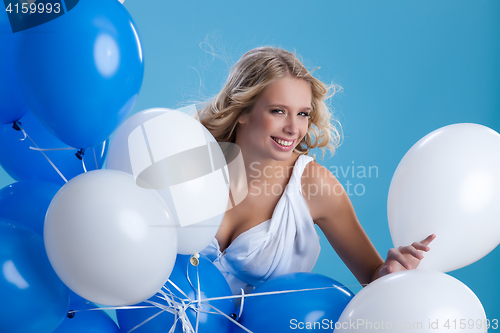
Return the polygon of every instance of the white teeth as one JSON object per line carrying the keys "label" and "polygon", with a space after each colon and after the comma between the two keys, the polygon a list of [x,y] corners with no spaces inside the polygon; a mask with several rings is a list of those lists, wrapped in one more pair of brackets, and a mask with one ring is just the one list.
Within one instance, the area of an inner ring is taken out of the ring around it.
{"label": "white teeth", "polygon": [[286,141],[272,137],[274,138],[272,139],[281,145],[284,146],[289,146],[294,142],[292,141]]}

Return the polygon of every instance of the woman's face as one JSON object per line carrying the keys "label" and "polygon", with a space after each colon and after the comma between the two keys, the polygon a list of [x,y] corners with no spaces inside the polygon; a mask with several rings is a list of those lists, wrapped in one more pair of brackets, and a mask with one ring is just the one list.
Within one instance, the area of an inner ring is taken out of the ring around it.
{"label": "woman's face", "polygon": [[262,158],[271,158],[275,160],[284,161],[290,157],[294,149],[301,141],[307,133],[309,118],[309,114],[312,110],[311,104],[312,98],[312,91],[307,81],[287,76],[279,79],[270,84],[262,93],[250,113],[240,117],[237,132],[236,143],[243,149],[255,154],[262,155]]}

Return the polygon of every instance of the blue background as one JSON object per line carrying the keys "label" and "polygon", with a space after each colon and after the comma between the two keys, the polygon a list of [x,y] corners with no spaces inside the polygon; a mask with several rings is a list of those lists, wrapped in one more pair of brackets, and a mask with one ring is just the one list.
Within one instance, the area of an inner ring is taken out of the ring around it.
{"label": "blue background", "polygon": [[[500,1],[470,0],[377,0],[279,1],[273,0],[233,1],[152,1],[126,0],[124,4],[134,19],[142,39],[145,62],[143,87],[132,113],[152,107],[174,108],[206,100],[219,91],[231,66],[250,48],[272,44],[298,53],[309,69],[320,67],[313,75],[328,83],[336,83],[343,87],[343,91],[332,98],[332,106],[343,127],[344,141],[334,157],[317,160],[326,167],[336,166],[345,170],[349,167],[376,167],[379,174],[366,178],[338,175],[341,183],[359,184],[358,193],[364,188],[364,195],[352,194],[351,199],[362,225],[383,258],[392,246],[387,220],[387,195],[392,175],[405,152],[423,136],[440,127],[454,123],[469,122],[483,124],[500,132]],[[481,300],[489,319],[500,319],[500,290],[499,285],[500,251],[499,247],[483,259],[467,267],[450,273],[471,288]],[[338,257],[321,233],[322,251],[314,272],[329,276],[349,286],[355,292],[360,290],[358,282]],[[0,188],[14,181],[0,169]]]}

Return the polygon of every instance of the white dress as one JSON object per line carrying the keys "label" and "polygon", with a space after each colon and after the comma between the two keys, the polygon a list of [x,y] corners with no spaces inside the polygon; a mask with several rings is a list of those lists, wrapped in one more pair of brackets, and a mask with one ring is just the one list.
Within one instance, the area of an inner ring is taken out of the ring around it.
{"label": "white dress", "polygon": [[313,158],[302,154],[296,161],[289,181],[273,212],[272,218],[240,234],[222,253],[216,238],[200,253],[207,256],[218,268],[226,278],[234,295],[241,294],[241,288],[246,293],[251,292],[254,288],[270,278],[293,272],[310,272],[314,266],[320,253],[320,245],[315,226],[305,199],[302,194],[301,177],[306,166]]}

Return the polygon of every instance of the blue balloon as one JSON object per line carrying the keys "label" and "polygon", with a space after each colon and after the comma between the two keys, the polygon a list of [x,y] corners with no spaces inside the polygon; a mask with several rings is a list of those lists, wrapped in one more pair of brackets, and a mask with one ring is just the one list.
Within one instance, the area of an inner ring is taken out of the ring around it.
{"label": "blue balloon", "polygon": [[14,129],[11,124],[7,125],[0,125],[0,164],[9,175],[16,180],[26,180],[31,179],[42,180],[64,185],[65,181],[53,167],[43,154],[47,156],[68,181],[74,177],[84,172],[85,168],[88,171],[102,168],[106,157],[108,146],[108,140],[104,141],[98,146],[84,151],[83,160],[85,167],[82,164],[82,160],[76,157],[77,150],[68,150],[46,151],[42,154],[42,152],[30,149],[30,147],[36,148],[35,144],[40,148],[46,149],[61,148],[71,148],[59,140],[48,130],[44,127],[32,113],[28,112],[24,117],[20,119],[21,126],[30,137],[21,141],[24,137],[23,133]]}
{"label": "blue balloon", "polygon": [[79,2],[72,10],[61,16],[38,26],[17,33],[19,42],[15,52],[16,56],[15,67],[18,74],[20,87],[31,110],[43,124],[63,142],[74,148],[89,148],[94,147],[105,141],[117,126],[124,120],[135,103],[143,81],[144,67],[141,43],[136,26],[124,6],[115,0],[86,0]]}
{"label": "blue balloon", "polygon": [[[298,330],[317,331],[325,332],[325,330],[332,332],[338,319],[345,308],[354,295],[349,289],[329,277],[311,273],[291,273],[268,280],[254,290],[252,294],[265,292],[332,287],[336,288],[311,291],[304,291],[270,295],[249,297],[245,298],[242,315],[239,321],[243,326],[254,332],[264,333],[269,332],[297,332]],[[235,332],[245,332],[239,327]]]}
{"label": "blue balloon", "polygon": [[26,227],[37,234],[43,237],[43,230],[46,213],[51,201],[61,186],[49,182],[34,180],[28,180],[26,181],[21,181],[8,185],[0,190],[0,217],[9,220]]}
{"label": "blue balloon", "polygon": [[19,87],[17,75],[13,65],[14,63],[14,47],[17,36],[13,33],[5,10],[0,10],[0,95],[0,124],[12,123],[20,119],[29,109]]}
{"label": "blue balloon", "polygon": [[102,310],[92,310],[100,307],[90,302],[75,302],[71,301],[68,314],[64,320],[52,333],[116,333],[121,332],[119,328],[109,315]]}
{"label": "blue balloon", "polygon": [[[178,287],[192,300],[197,300],[198,278],[199,277],[202,298],[209,298],[227,296],[232,296],[230,288],[221,272],[205,257],[201,256],[198,267],[190,264],[190,255],[177,255],[176,263],[169,279]],[[148,309],[129,309],[117,310],[117,318],[122,331],[127,332],[151,317],[162,311],[159,307]],[[174,314],[165,311],[132,332],[161,333],[168,332],[175,325],[175,333],[183,333],[181,320],[175,323]],[[230,332],[231,327],[235,325],[227,318],[219,314],[199,312],[199,333],[215,332],[219,333]],[[236,312],[233,298],[207,302],[229,316]],[[175,300],[180,303],[180,299],[188,299],[168,281],[163,290],[167,288],[176,296]],[[194,328],[196,324],[196,314],[190,307],[186,312],[189,320]],[[161,299],[161,294],[157,294],[148,300],[168,306],[167,302]],[[217,312],[204,303],[201,308],[204,311]],[[148,303],[140,303],[141,306],[152,306]]]}
{"label": "blue balloon", "polygon": [[74,292],[70,289],[69,288],[70,303],[73,307],[76,305],[80,305],[80,303],[87,304],[93,303],[90,301],[85,299]]}
{"label": "blue balloon", "polygon": [[68,312],[69,298],[68,289],[58,277],[52,267],[46,254],[42,238],[24,227],[11,223],[6,220],[0,220],[0,293],[1,297],[0,308],[1,319],[0,324],[0,332],[7,332],[26,333],[31,332],[52,332],[62,321]]}

